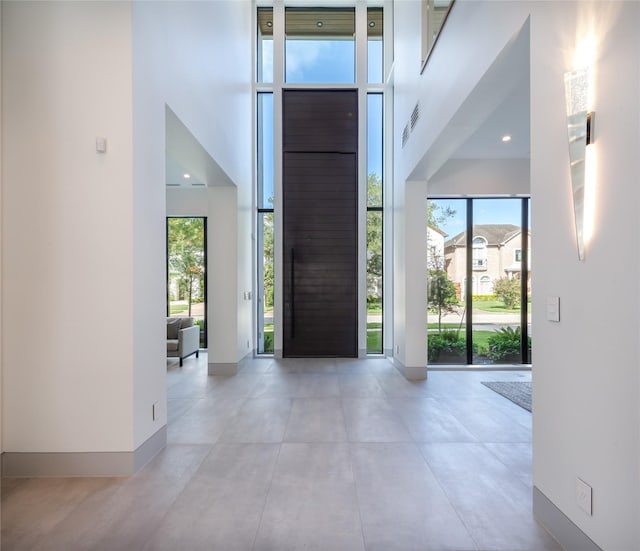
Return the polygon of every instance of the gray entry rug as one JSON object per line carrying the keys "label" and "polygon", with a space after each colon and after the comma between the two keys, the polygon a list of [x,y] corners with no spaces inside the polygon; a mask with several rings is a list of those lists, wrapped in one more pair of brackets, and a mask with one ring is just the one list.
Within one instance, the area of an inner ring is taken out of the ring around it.
{"label": "gray entry rug", "polygon": [[531,412],[531,381],[492,381],[490,382],[482,382],[482,384],[505,397],[516,404],[530,412]]}

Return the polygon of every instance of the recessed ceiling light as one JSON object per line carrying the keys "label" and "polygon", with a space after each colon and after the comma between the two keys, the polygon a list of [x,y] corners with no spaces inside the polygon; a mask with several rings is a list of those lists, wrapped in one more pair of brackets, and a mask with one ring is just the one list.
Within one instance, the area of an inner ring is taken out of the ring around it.
{"label": "recessed ceiling light", "polygon": [[186,180],[187,179],[191,178],[191,175],[188,173],[184,173],[183,176]]}
{"label": "recessed ceiling light", "polygon": [[323,22],[321,21],[317,21],[316,26],[320,28],[323,27]]}
{"label": "recessed ceiling light", "polygon": [[373,26],[374,28],[376,24],[375,21],[370,21],[369,23],[369,27],[373,28]]}
{"label": "recessed ceiling light", "polygon": [[501,141],[505,143],[511,141],[512,137],[513,136],[506,134],[508,135],[504,135],[501,139]]}
{"label": "recessed ceiling light", "polygon": [[270,20],[266,22],[266,26],[270,28],[273,26],[272,20],[271,22]]}

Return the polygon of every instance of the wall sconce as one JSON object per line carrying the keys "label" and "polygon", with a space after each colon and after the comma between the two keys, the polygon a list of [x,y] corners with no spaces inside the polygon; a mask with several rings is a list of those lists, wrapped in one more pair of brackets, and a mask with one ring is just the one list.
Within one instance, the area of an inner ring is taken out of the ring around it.
{"label": "wall sconce", "polygon": [[576,234],[579,260],[584,260],[585,225],[585,189],[589,170],[593,171],[593,167],[587,167],[587,147],[594,142],[594,124],[595,114],[589,111],[590,81],[590,72],[588,67],[565,73],[565,83],[566,105],[570,166]]}

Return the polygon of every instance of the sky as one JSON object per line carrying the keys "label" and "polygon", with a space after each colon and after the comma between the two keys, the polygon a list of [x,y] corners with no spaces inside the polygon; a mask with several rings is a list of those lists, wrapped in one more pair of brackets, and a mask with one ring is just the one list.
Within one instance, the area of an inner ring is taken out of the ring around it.
{"label": "sky", "polygon": [[[521,198],[478,199],[474,197],[473,206],[474,224],[508,224],[521,225]],[[440,211],[448,207],[455,211],[455,215],[447,219],[440,225],[440,229],[446,232],[449,239],[466,229],[466,199],[437,199],[431,201],[437,204]]]}
{"label": "sky", "polygon": [[[355,45],[353,40],[296,40],[286,40],[285,82],[289,83],[302,84],[346,84],[355,82]],[[262,155],[264,171],[263,180],[263,207],[268,208],[272,206],[268,199],[273,196],[273,98],[271,94],[259,94],[259,108],[262,113],[262,125],[259,131],[262,137]],[[369,99],[367,107],[368,137],[367,157],[368,173],[374,172],[382,176],[382,138],[383,110],[382,95],[377,94]],[[382,66],[383,54],[382,41],[372,39],[368,44],[368,80],[372,82],[382,82]],[[261,82],[273,82],[273,40],[262,40],[262,53]]]}

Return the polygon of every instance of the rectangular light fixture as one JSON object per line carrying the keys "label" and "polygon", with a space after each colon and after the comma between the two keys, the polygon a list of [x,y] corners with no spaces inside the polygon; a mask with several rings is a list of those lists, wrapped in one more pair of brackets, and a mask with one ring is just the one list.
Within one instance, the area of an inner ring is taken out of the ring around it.
{"label": "rectangular light fixture", "polygon": [[579,260],[584,260],[585,195],[585,188],[587,164],[586,147],[594,142],[594,113],[588,111],[590,76],[588,67],[566,73],[564,74],[565,86],[567,125],[571,180],[577,244]]}

